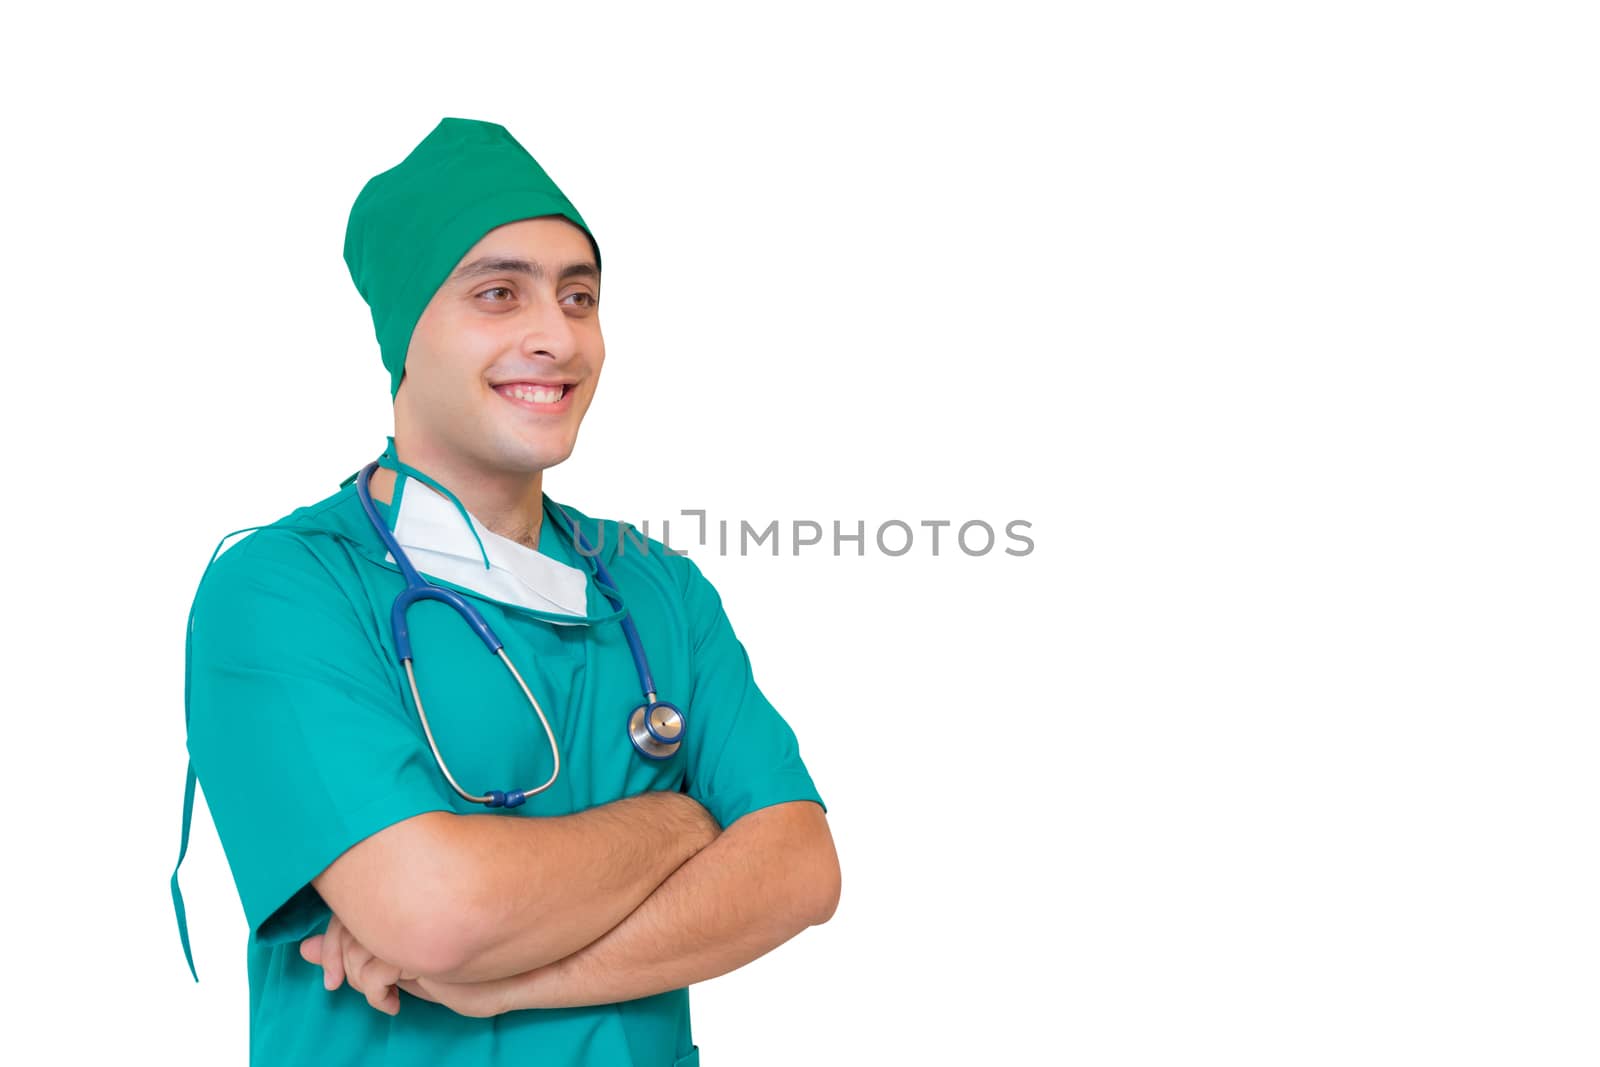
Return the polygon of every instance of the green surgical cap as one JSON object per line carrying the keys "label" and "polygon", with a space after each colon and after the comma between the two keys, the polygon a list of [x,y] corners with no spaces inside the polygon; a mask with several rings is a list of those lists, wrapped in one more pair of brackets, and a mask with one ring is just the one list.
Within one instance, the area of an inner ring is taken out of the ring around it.
{"label": "green surgical cap", "polygon": [[434,294],[467,252],[492,229],[509,222],[541,216],[563,216],[585,231],[593,247],[597,269],[601,266],[598,245],[582,217],[536,161],[500,124],[447,116],[399,164],[369,179],[354,202],[348,223],[343,255],[356,287],[370,308],[383,362],[390,372],[391,398],[398,392],[413,328]]}

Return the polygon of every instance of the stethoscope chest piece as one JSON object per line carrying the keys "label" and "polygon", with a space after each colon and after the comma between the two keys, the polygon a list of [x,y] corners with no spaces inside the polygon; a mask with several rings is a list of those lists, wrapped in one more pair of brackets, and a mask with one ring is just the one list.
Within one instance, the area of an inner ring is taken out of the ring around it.
{"label": "stethoscope chest piece", "polygon": [[683,715],[677,708],[667,703],[653,701],[632,710],[628,722],[628,734],[635,749],[647,758],[662,760],[672,757],[679,749],[684,728]]}

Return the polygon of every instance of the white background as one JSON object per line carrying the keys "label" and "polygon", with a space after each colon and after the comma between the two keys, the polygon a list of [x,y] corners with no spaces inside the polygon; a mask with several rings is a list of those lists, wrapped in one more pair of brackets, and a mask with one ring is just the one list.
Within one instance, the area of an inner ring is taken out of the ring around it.
{"label": "white background", "polygon": [[702,506],[716,519],[1031,521],[1032,554],[831,556],[698,554],[828,802],[845,878],[838,915],[743,969],[692,989],[694,1035],[707,1066],[845,1063],[1593,1064],[1600,1057],[1596,850],[1596,202],[1596,36],[1577,4],[1160,4],[901,6],[326,5],[256,9],[76,6],[14,19],[6,35],[5,448],[7,1059],[243,1065],[246,1049],[245,919],[203,803],[182,875],[201,984],[185,969],[169,900],[184,771],[182,636],[193,590],[219,537],[321,498],[382,447],[392,411],[371,323],[340,256],[352,199],[447,115],[501,122],[540,160],[593,226],[605,257],[606,379],[571,460],[547,474],[547,490],[592,514],[639,522]]}

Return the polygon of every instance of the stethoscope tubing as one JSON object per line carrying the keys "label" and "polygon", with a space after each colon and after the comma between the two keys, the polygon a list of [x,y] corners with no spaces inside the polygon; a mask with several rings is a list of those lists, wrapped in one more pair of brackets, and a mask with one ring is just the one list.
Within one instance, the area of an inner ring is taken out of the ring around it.
{"label": "stethoscope tubing", "polygon": [[[560,753],[550,723],[487,620],[459,593],[428,581],[416,569],[376,509],[369,489],[370,476],[380,465],[377,460],[366,465],[357,475],[357,496],[369,520],[396,563],[407,584],[391,606],[391,630],[430,749],[450,786],[464,799],[494,807],[515,807],[552,786],[560,772]],[[453,608],[492,653],[500,659],[534,709],[546,733],[553,756],[552,774],[544,784],[530,790],[492,790],[483,795],[470,794],[452,776],[429,724],[415,677],[414,659],[406,613],[415,602],[427,599],[437,600]],[[563,508],[561,512],[570,539],[590,564],[602,592],[615,611],[623,613],[621,623],[646,701],[630,714],[629,738],[642,756],[656,760],[671,758],[683,736],[684,723],[681,711],[658,700],[646,655],[630,613],[626,612],[608,571]],[[667,724],[676,719],[677,729],[668,736],[656,728],[657,711]]]}
{"label": "stethoscope tubing", "polygon": [[[613,592],[616,588],[597,551],[590,551],[581,531],[564,512],[562,516],[569,526],[569,538],[573,540],[580,554],[589,560],[601,585],[601,591],[616,612],[623,610],[622,601]],[[655,702],[656,690],[639,635],[630,614],[625,614],[620,621],[633,658],[648,703]],[[657,738],[665,743],[670,743],[668,739]]]}

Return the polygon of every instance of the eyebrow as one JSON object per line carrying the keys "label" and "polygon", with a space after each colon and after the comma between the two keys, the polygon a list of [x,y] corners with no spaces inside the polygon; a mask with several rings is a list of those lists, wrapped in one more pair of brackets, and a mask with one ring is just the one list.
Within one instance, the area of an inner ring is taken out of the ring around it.
{"label": "eyebrow", "polygon": [[[460,281],[487,274],[510,273],[519,273],[527,275],[535,280],[542,280],[546,273],[543,266],[538,262],[516,257],[490,256],[480,258],[457,269],[450,277],[450,282]],[[558,283],[570,277],[586,277],[598,280],[599,272],[592,262],[583,261],[562,265],[556,276]]]}

